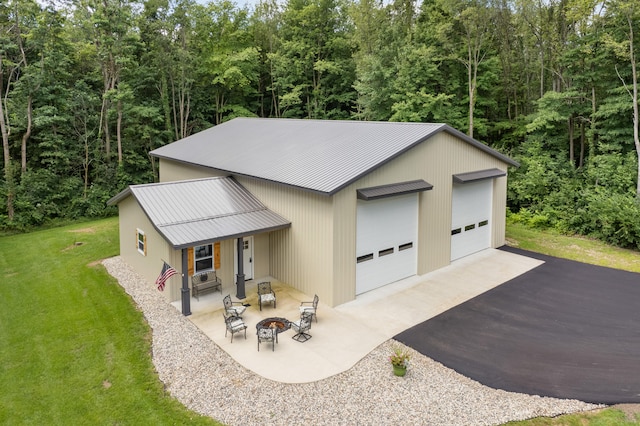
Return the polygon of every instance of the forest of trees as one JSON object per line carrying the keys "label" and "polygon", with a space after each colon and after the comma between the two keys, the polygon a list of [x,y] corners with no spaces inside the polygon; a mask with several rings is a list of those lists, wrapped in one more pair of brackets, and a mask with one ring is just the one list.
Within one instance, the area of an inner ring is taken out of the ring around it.
{"label": "forest of trees", "polygon": [[637,68],[640,51],[640,3],[636,0],[390,0],[262,0],[252,7],[240,7],[230,1],[158,0],[5,0],[0,3],[0,127],[4,151],[0,181],[0,229],[25,229],[55,220],[116,214],[105,201],[130,184],[151,182],[157,179],[157,166],[148,151],[238,116],[433,122],[445,122],[521,162],[521,168],[510,170],[508,196],[509,215],[516,221],[594,236],[624,247],[640,247],[638,83]]}

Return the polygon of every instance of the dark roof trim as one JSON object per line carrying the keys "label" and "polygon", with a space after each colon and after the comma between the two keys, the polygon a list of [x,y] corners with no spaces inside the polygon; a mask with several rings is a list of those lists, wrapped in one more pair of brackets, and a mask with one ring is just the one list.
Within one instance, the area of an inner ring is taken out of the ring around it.
{"label": "dark roof trim", "polygon": [[481,142],[450,126],[445,124],[439,131],[444,131],[459,138],[464,140],[470,144],[490,155],[512,166],[516,167],[520,167],[519,163],[513,159],[488,146]]}
{"label": "dark roof trim", "polygon": [[373,187],[357,189],[357,199],[368,201],[395,196],[430,190],[433,188],[433,185],[423,180],[413,180],[415,181],[410,181]]}
{"label": "dark roof trim", "polygon": [[109,206],[113,206],[118,204],[121,201],[130,195],[132,195],[132,190],[128,187],[122,191],[108,200],[106,204]]}
{"label": "dark roof trim", "polygon": [[256,235],[262,233],[266,233],[283,229],[291,228],[291,222],[281,225],[269,227],[264,227],[240,233],[232,234],[225,235],[217,238],[206,239],[182,244],[175,245],[169,242],[174,249],[182,249],[201,245],[210,244],[217,242],[228,240],[234,240],[238,238],[242,238]]}
{"label": "dark roof trim", "polygon": [[453,182],[456,183],[463,184],[477,181],[481,180],[490,179],[506,176],[506,172],[496,168],[492,168],[494,169],[490,169],[453,175]]}

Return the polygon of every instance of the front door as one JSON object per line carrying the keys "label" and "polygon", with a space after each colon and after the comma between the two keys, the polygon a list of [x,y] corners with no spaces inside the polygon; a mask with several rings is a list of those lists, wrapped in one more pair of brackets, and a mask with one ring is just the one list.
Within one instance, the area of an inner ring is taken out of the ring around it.
{"label": "front door", "polygon": [[[253,278],[253,236],[243,237],[243,271],[245,276],[245,280],[249,280]],[[237,250],[234,249],[234,266],[235,274],[239,273],[238,272],[238,267]]]}

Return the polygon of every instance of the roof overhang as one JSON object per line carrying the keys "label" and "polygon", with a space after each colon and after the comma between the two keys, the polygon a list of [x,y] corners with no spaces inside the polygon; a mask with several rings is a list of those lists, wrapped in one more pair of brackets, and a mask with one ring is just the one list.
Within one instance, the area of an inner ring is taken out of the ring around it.
{"label": "roof overhang", "polygon": [[420,192],[433,189],[433,185],[423,180],[415,180],[404,182],[384,185],[358,189],[357,192],[357,198],[361,200],[369,201],[388,197]]}
{"label": "roof overhang", "polygon": [[471,172],[458,174],[453,174],[453,183],[463,184],[489,179],[506,176],[506,172],[496,168],[492,168],[494,169],[489,169]]}

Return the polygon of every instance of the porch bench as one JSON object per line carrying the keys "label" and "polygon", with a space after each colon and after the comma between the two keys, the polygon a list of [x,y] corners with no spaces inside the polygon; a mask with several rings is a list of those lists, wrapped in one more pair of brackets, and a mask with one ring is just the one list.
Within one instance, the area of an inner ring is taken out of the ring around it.
{"label": "porch bench", "polygon": [[192,297],[195,297],[198,301],[200,295],[210,293],[216,291],[222,292],[222,285],[221,281],[217,276],[215,271],[208,271],[195,274],[191,277],[192,287]]}

